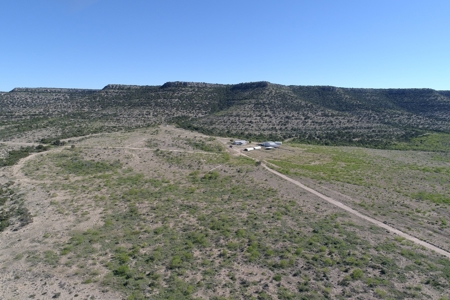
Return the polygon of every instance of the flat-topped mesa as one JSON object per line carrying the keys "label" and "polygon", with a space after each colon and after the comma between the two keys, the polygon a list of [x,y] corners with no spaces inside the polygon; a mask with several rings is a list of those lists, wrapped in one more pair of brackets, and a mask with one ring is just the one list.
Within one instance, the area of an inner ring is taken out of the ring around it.
{"label": "flat-topped mesa", "polygon": [[253,82],[243,83],[236,84],[232,86],[232,90],[243,90],[260,88],[264,88],[268,87],[271,83],[266,81],[261,81],[257,82]]}
{"label": "flat-topped mesa", "polygon": [[127,90],[138,89],[147,87],[149,86],[135,85],[115,84],[108,84],[101,90]]}
{"label": "flat-topped mesa", "polygon": [[161,88],[180,87],[216,87],[225,86],[222,84],[214,84],[202,82],[188,82],[176,81],[174,82],[167,82],[162,85]]}
{"label": "flat-topped mesa", "polygon": [[44,93],[91,93],[99,91],[98,89],[87,89],[67,88],[45,88],[39,87],[41,88],[15,88],[9,92],[12,92],[10,93],[21,92]]}

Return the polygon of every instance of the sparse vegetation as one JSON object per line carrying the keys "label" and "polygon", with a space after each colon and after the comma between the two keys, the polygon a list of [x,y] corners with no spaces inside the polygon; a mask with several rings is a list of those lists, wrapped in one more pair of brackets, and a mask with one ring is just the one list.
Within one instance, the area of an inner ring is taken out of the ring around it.
{"label": "sparse vegetation", "polygon": [[14,227],[14,230],[17,230],[31,223],[32,223],[33,219],[29,211],[25,205],[24,199],[10,188],[10,184],[8,184],[0,187],[0,233],[5,230],[9,227]]}
{"label": "sparse vegetation", "polygon": [[[333,193],[334,197],[358,210],[388,223],[395,219],[398,227],[406,231],[416,228],[414,234],[445,249],[450,249],[444,237],[449,234],[446,222],[450,216],[448,208],[450,194],[446,186],[450,178],[450,166],[444,159],[448,153],[442,152],[438,154],[431,152],[407,152],[387,150],[379,150],[349,147],[334,147],[294,144],[297,154],[284,154],[281,160],[279,153],[267,158],[271,166],[283,173],[293,177],[312,179],[317,188],[330,187],[322,191],[327,194],[331,191],[340,191],[341,195]],[[438,204],[442,209],[435,209]]]}
{"label": "sparse vegetation", "polygon": [[431,149],[425,143],[433,140],[433,150],[442,151],[441,139],[450,133],[449,115],[450,99],[447,92],[427,89],[354,89],[314,86],[284,86],[263,82],[228,85],[170,82],[160,86],[136,86],[108,85],[103,90],[59,89],[17,89],[0,95],[1,110],[0,123],[8,126],[0,127],[0,139],[7,139],[15,136],[30,135],[51,144],[63,139],[95,133],[115,131],[170,122],[175,123],[184,128],[210,134],[226,136],[239,136],[253,140],[294,138],[297,142],[313,144],[363,146],[376,148],[414,149],[418,150]]}
{"label": "sparse vegetation", "polygon": [[[0,233],[5,261],[1,286],[32,286],[36,289],[24,297],[139,299],[319,299],[371,298],[390,299],[418,298],[444,299],[450,288],[450,262],[436,254],[341,211],[266,171],[264,163],[366,214],[445,249],[449,249],[449,193],[447,186],[450,178],[448,94],[430,90],[371,90],[324,87],[288,87],[262,82],[227,86],[170,82],[161,87],[108,86],[101,90],[20,89],[0,95],[0,151]],[[228,148],[229,138],[206,136],[197,132],[257,140],[291,140],[275,151],[253,151],[245,154],[256,159],[234,155],[240,147]],[[20,159],[39,151],[45,152],[25,160]],[[156,125],[162,123],[176,123],[178,127]],[[342,145],[381,148],[386,150],[350,147]]]}
{"label": "sparse vegetation", "polygon": [[[30,161],[23,170],[31,180],[42,181],[41,186],[51,191],[49,200],[55,212],[63,218],[70,213],[79,223],[92,217],[91,211],[102,210],[100,225],[73,231],[65,241],[55,241],[51,249],[26,254],[26,261],[35,267],[58,267],[74,273],[83,285],[97,285],[110,290],[116,290],[132,299],[153,299],[213,297],[252,298],[311,298],[338,297],[335,290],[344,290],[347,297],[362,295],[382,297],[383,293],[401,298],[429,293],[429,289],[415,289],[404,283],[417,276],[437,294],[448,288],[448,282],[440,280],[446,276],[447,263],[400,239],[394,239],[381,230],[371,229],[369,225],[355,224],[348,215],[322,206],[307,195],[285,193],[281,181],[272,178],[249,158],[230,155],[224,150],[211,152],[193,148],[190,141],[197,140],[214,143],[218,142],[202,137],[180,137],[169,130],[157,132],[152,136],[163,146],[170,146],[174,140],[183,151],[145,149],[147,144],[143,140],[144,152],[130,148],[97,148],[89,139],[57,152],[51,152],[36,161]],[[322,174],[318,179],[335,181],[337,177],[352,183],[357,177],[351,173],[365,168],[369,154],[352,148],[358,155],[347,155],[344,149],[309,146],[308,155],[302,156],[305,161],[323,162],[331,165],[318,169],[304,169],[313,174]],[[284,161],[294,177],[299,170],[297,158],[282,157],[276,164]],[[339,165],[339,161],[346,165],[341,174],[327,178],[324,174],[334,175],[333,165]],[[423,174],[424,170],[407,164],[408,168]],[[51,233],[42,237],[48,242],[54,238]]]}
{"label": "sparse vegetation", "polygon": [[29,153],[47,151],[48,147],[43,145],[39,145],[35,147],[22,147],[18,150],[12,150],[7,153],[6,158],[0,158],[0,167],[9,166],[11,166],[18,162],[21,159],[31,154]]}

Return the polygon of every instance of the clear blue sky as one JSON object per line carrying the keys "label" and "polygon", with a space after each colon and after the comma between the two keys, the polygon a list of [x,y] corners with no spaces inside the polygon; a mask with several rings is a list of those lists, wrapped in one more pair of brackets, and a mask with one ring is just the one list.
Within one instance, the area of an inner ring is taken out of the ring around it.
{"label": "clear blue sky", "polygon": [[110,83],[149,85],[160,85],[167,81],[191,81],[217,83],[235,83],[266,80],[275,83],[290,85],[329,85],[345,87],[400,88],[430,88],[450,91],[450,1],[416,0],[281,0],[277,1],[257,0],[226,1],[204,0],[6,0],[0,3],[0,91],[8,91],[15,87],[65,87],[100,88]]}

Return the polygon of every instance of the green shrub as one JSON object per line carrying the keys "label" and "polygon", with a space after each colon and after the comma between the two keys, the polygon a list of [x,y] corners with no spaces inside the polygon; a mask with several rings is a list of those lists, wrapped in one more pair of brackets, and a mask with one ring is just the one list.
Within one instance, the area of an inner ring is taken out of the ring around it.
{"label": "green shrub", "polygon": [[275,281],[280,282],[282,280],[282,276],[279,274],[275,274],[273,277],[273,278]]}
{"label": "green shrub", "polygon": [[364,272],[360,269],[354,269],[352,273],[351,272],[351,277],[353,280],[357,280],[361,279],[364,275]]}

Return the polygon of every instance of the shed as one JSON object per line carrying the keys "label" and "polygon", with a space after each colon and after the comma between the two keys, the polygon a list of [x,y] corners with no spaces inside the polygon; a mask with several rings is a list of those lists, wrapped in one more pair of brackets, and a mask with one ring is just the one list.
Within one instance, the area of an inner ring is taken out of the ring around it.
{"label": "shed", "polygon": [[265,147],[269,147],[276,148],[280,146],[281,145],[274,143],[276,142],[270,141],[266,142],[263,142],[261,145]]}

